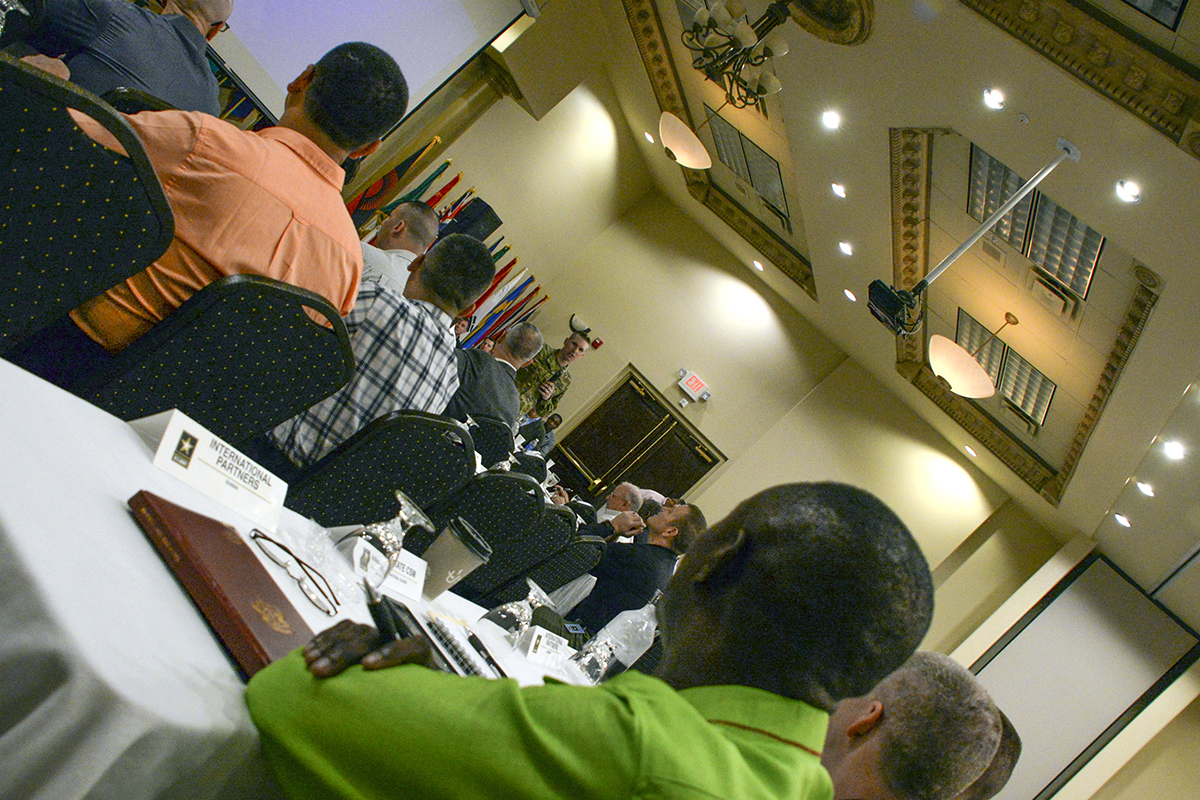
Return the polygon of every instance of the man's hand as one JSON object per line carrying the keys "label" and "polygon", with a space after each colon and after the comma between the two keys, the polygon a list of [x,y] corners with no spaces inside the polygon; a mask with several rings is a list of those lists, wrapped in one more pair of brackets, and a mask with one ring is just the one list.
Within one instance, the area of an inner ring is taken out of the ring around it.
{"label": "man's hand", "polygon": [[69,80],[70,76],[69,69],[61,59],[53,58],[43,55],[29,55],[20,59],[25,63],[54,75],[64,80]]}
{"label": "man's hand", "polygon": [[641,530],[645,524],[641,517],[636,512],[630,511],[622,511],[610,521],[616,534],[624,536],[633,534]]}
{"label": "man's hand", "polygon": [[538,394],[544,399],[550,399],[554,393],[555,387],[555,383],[551,381],[547,381],[538,387]]}
{"label": "man's hand", "polygon": [[374,627],[343,620],[336,625],[318,634],[303,650],[303,655],[310,672],[318,678],[328,678],[339,674],[349,667],[361,663],[365,670],[374,670],[408,663],[432,666],[430,642],[422,636],[391,641],[380,646],[378,632]]}
{"label": "man's hand", "polygon": [[570,501],[569,495],[563,487],[559,486],[555,486],[551,491],[550,498],[555,505],[564,506]]}

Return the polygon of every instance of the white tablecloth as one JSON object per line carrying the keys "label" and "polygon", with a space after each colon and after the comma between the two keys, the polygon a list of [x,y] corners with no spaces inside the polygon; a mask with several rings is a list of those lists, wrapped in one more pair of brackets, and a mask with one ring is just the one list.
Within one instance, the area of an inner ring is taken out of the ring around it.
{"label": "white tablecloth", "polygon": [[[257,757],[257,735],[243,703],[243,684],[223,649],[127,510],[126,500],[142,489],[230,524],[246,536],[253,523],[152,466],[152,451],[126,423],[0,360],[0,693],[0,798],[114,798],[229,798],[260,790],[262,764]],[[336,619],[319,612],[278,568],[265,561],[309,626],[319,631],[344,616],[369,621],[362,599],[353,597]],[[523,683],[539,683],[544,671],[529,665],[504,645],[499,629],[483,624],[477,631],[503,666]],[[433,604],[435,609],[469,623],[479,618],[482,609],[447,592]],[[285,509],[278,534],[293,544],[307,534],[310,523]],[[425,604],[409,603],[421,614]]]}

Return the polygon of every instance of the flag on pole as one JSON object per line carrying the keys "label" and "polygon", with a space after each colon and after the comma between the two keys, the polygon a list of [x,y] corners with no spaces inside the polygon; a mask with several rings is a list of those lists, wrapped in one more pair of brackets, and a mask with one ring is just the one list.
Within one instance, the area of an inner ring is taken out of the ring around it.
{"label": "flag on pole", "polygon": [[452,179],[425,202],[432,208],[436,209],[437,205],[462,178],[462,173],[458,172]]}
{"label": "flag on pole", "polygon": [[410,202],[418,200],[425,194],[429,187],[444,171],[450,167],[452,160],[447,159],[424,180],[418,186],[389,203],[383,209],[385,213],[390,214],[396,207],[405,202]]}
{"label": "flag on pole", "polygon": [[380,209],[392,196],[417,161],[442,140],[436,135],[428,144],[414,152],[345,204],[356,226],[359,227],[369,219],[372,213]]}

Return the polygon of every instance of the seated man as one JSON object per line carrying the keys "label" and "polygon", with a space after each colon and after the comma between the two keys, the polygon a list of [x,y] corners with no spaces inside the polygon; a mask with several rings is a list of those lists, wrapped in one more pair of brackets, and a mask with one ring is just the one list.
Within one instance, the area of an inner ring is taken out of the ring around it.
{"label": "seated man", "polygon": [[459,387],[447,405],[444,414],[464,422],[467,417],[487,417],[503,421],[515,434],[519,415],[519,395],[515,382],[516,371],[531,360],[541,348],[543,343],[540,331],[532,323],[525,322],[512,326],[490,354],[476,348],[455,350]]}
{"label": "seated man", "polygon": [[100,96],[117,87],[140,90],[179,109],[219,115],[218,85],[207,57],[207,43],[226,27],[234,0],[167,0],[160,15],[126,0],[47,0],[42,23],[24,43],[43,54],[62,58],[70,71],[70,81]]}
{"label": "seated man", "polygon": [[604,505],[596,511],[595,522],[602,522],[610,521],[623,511],[639,512],[642,502],[641,492],[636,486],[629,482],[625,482],[617,485],[607,497]]}
{"label": "seated man", "polygon": [[375,653],[377,631],[346,621],[253,676],[246,699],[269,765],[290,798],[381,797],[611,800],[646,797],[830,800],[832,783],[819,761],[829,711],[840,698],[863,695],[912,654],[930,623],[934,593],[928,567],[913,537],[889,509],[869,493],[839,484],[796,484],[766,490],[739,505],[730,516],[699,536],[668,587],[660,616],[664,653],[655,678],[632,670],[592,688],[559,684],[522,688],[514,681],[459,677],[412,665],[380,670],[387,665],[427,659],[429,646],[422,638],[394,641]]}
{"label": "seated man", "polygon": [[[450,234],[409,265],[409,276],[403,294],[379,285],[364,284],[355,307],[346,320],[357,367],[346,387],[270,431],[265,438],[297,468],[312,464],[373,420],[393,411],[412,410],[441,413],[458,386],[452,317],[472,302],[491,284],[495,266],[485,245],[468,235]],[[246,453],[273,471],[281,465],[259,449],[260,438]],[[287,468],[276,473],[288,481]]]}
{"label": "seated man", "polygon": [[557,413],[552,413],[544,420],[537,418],[533,418],[522,424],[517,432],[525,439],[524,449],[540,452],[543,456],[547,456],[556,444],[556,437],[555,430],[562,424],[562,416]]}
{"label": "seated man", "polygon": [[998,751],[1002,735],[1000,714],[986,691],[970,672],[944,655],[920,651],[864,696],[842,700],[831,716],[821,760],[833,779],[835,800],[952,800],[982,775]]}
{"label": "seated man", "polygon": [[[686,552],[694,539],[707,525],[698,507],[681,503],[664,508],[644,523],[647,535],[644,542],[625,543],[615,542],[608,544],[601,561],[589,572],[598,579],[591,592],[566,616],[581,623],[593,635],[621,611],[640,608],[652,599],[654,592],[665,589],[675,570],[677,558]],[[641,519],[634,511],[622,511],[612,521],[581,527],[578,532],[582,535],[595,535],[610,539],[641,529]]]}
{"label": "seated man", "polygon": [[[144,145],[175,215],[175,234],[165,253],[146,269],[89,301],[5,354],[7,359],[65,388],[71,388],[157,324],[194,293],[217,278],[235,274],[255,274],[278,279],[323,295],[345,316],[353,306],[362,268],[361,244],[340,195],[344,172],[339,164],[351,155],[364,155],[379,147],[379,138],[402,116],[407,104],[407,85],[395,61],[386,52],[365,43],[348,43],[335,48],[290,83],[284,113],[277,127],[249,133],[206,114],[175,111],[145,112],[127,118]],[[98,124],[84,117],[76,120],[89,135],[110,146],[120,147]]]}
{"label": "seated man", "polygon": [[402,291],[407,281],[408,266],[417,256],[425,252],[437,238],[439,230],[438,214],[425,202],[407,202],[400,205],[382,222],[373,244],[362,243],[364,265],[363,280],[376,283],[398,291]]}

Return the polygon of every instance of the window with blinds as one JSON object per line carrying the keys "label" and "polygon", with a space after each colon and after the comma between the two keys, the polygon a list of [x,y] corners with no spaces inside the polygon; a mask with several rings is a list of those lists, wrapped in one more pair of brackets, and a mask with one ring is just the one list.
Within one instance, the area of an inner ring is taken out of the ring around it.
{"label": "window with blinds", "polygon": [[751,185],[766,202],[783,218],[789,218],[788,208],[779,163],[757,145],[706,105],[705,110],[713,134],[718,159],[740,178]]}
{"label": "window with blinds", "polygon": [[[993,228],[993,232],[1027,257],[1044,277],[1079,300],[1085,300],[1104,242],[1104,237],[1035,189],[1005,215]],[[968,187],[968,214],[980,221],[985,220],[1024,184],[1025,179],[972,143]]]}
{"label": "window with blinds", "polygon": [[998,394],[1007,400],[1020,415],[1040,427],[1044,422],[1056,389],[1056,384],[1038,370],[1026,359],[997,337],[985,344],[992,332],[959,307],[957,325],[956,342],[970,353],[974,353],[976,359],[985,369],[996,386]]}

